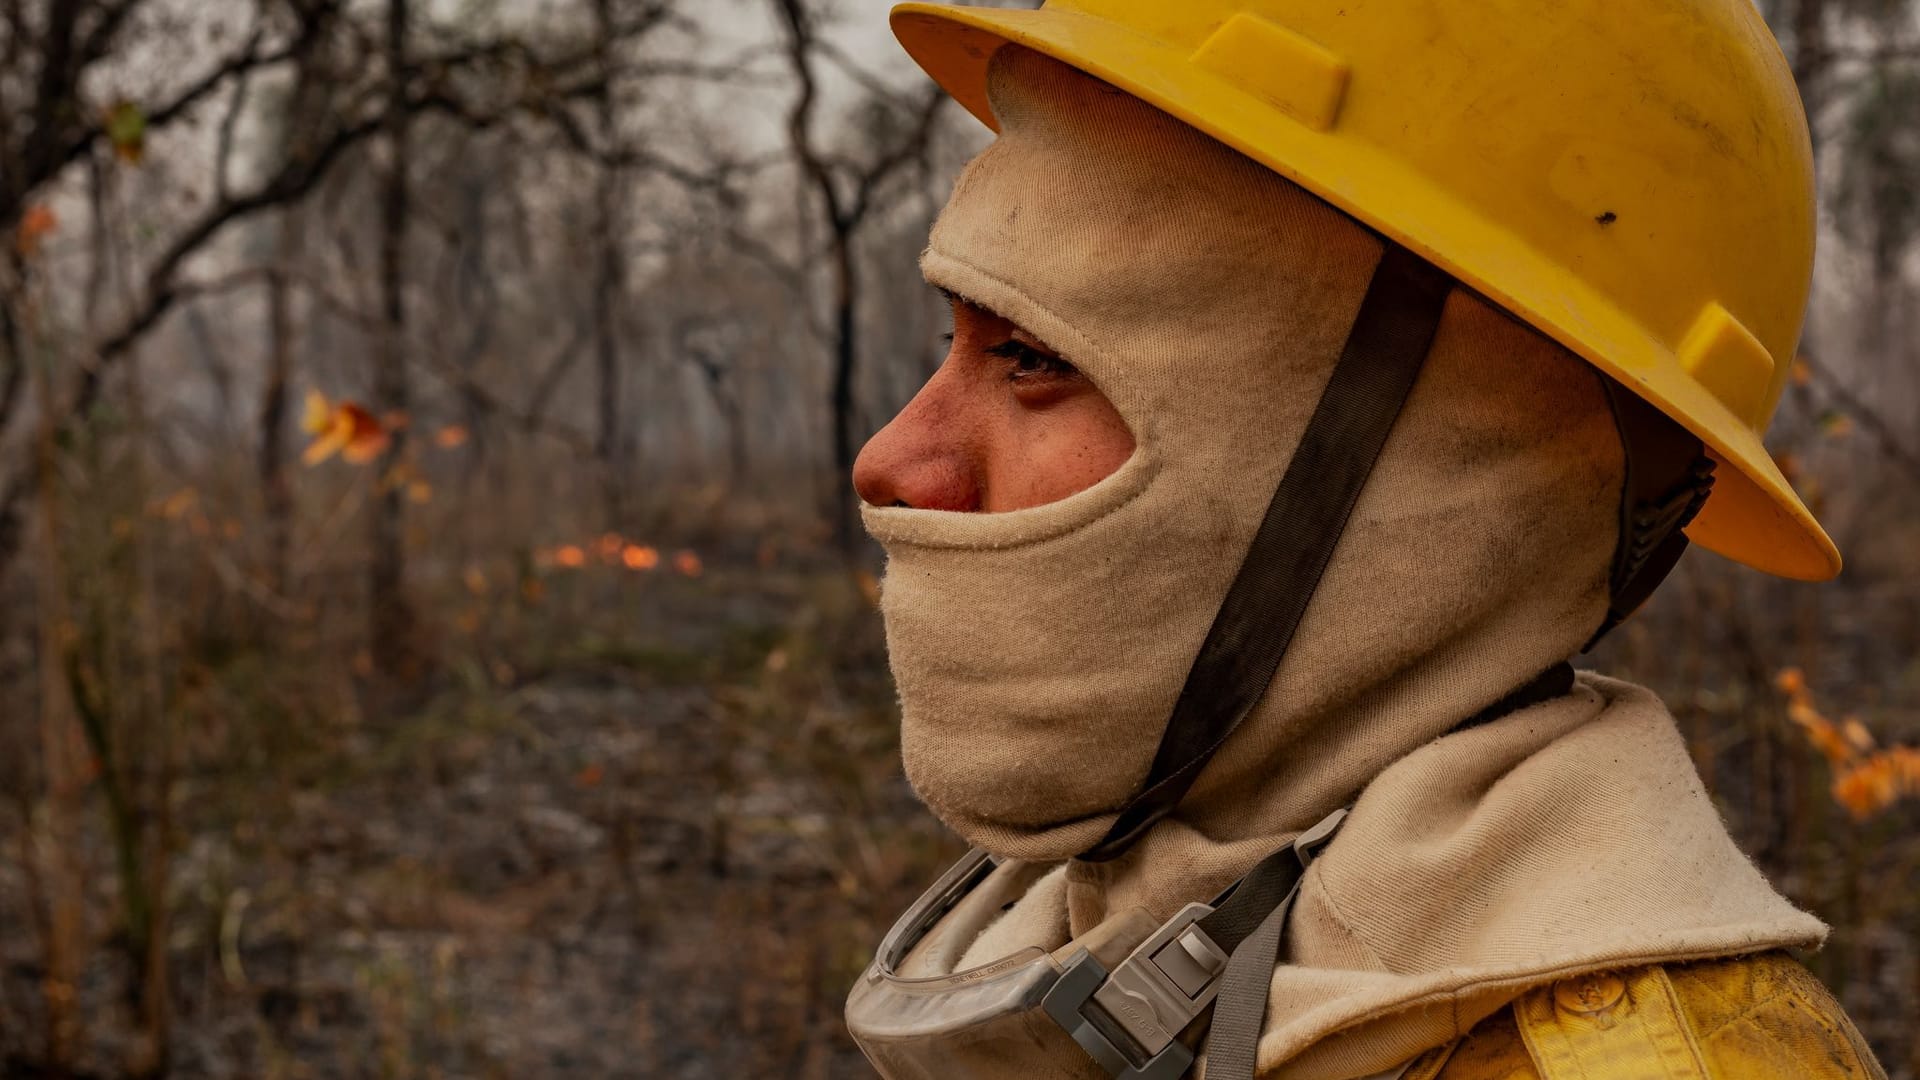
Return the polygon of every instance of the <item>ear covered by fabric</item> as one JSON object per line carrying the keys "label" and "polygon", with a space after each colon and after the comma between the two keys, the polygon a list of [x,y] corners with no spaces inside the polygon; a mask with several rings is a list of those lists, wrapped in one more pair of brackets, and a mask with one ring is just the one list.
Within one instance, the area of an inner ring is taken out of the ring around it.
{"label": "ear covered by fabric", "polygon": [[[1029,51],[1009,47],[994,58],[991,85],[1002,137],[967,168],[922,260],[927,279],[1019,323],[1081,368],[1112,401],[1137,438],[1134,457],[1094,488],[1051,505],[994,516],[865,507],[865,523],[890,554],[882,601],[902,708],[904,762],[918,794],[956,832],[998,854],[1029,859],[1066,859],[1100,838],[1144,780],[1173,704],[1343,347],[1383,249],[1375,237],[1280,177],[1113,88]],[[1221,862],[1167,868],[1201,873],[1188,891],[1221,886],[1265,853],[1275,835],[1306,827],[1388,764],[1579,649],[1604,619],[1622,473],[1621,447],[1596,373],[1469,293],[1450,297],[1426,369],[1365,490],[1269,695],[1199,779],[1177,817],[1154,831],[1204,833]],[[1103,872],[1109,885],[1130,873],[1124,859]]]}

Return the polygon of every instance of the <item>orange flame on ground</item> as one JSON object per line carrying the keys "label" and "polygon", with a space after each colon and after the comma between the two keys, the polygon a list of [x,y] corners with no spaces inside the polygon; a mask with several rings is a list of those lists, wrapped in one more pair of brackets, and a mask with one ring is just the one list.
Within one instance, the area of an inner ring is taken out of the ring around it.
{"label": "orange flame on ground", "polygon": [[1835,722],[1817,708],[1803,671],[1789,667],[1776,675],[1775,686],[1788,697],[1788,717],[1801,729],[1808,742],[1826,758],[1833,772],[1832,796],[1857,820],[1864,821],[1882,812],[1904,798],[1920,798],[1920,749],[1901,745],[1881,750],[1869,729],[1854,716]]}
{"label": "orange flame on ground", "polygon": [[[663,554],[657,547],[628,540],[615,533],[607,533],[585,544],[568,544],[537,550],[535,559],[539,565],[572,570],[582,569],[593,561],[639,573],[653,572],[663,565]],[[685,548],[674,553],[670,564],[674,571],[686,577],[698,577],[704,573],[704,562],[697,552]]]}

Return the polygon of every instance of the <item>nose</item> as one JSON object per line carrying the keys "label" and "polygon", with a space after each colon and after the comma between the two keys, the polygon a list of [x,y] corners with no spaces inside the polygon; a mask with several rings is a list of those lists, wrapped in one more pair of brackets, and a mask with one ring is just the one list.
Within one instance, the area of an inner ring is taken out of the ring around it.
{"label": "nose", "polygon": [[980,510],[982,499],[978,454],[974,453],[962,401],[954,392],[949,364],[944,367],[887,426],[873,436],[858,455],[853,470],[853,483],[863,502],[878,507],[903,506],[916,509],[973,512]]}

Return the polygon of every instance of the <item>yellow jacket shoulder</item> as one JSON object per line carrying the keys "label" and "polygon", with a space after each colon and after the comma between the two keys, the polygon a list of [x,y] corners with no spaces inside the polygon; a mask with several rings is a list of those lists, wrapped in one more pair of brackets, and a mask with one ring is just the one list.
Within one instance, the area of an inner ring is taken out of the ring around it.
{"label": "yellow jacket shoulder", "polygon": [[1763,955],[1584,976],[1533,990],[1453,1044],[1417,1061],[1404,1080],[1783,1080],[1787,1078],[1852,1078],[1885,1080],[1885,1074],[1837,1002],[1807,969],[1781,952]]}

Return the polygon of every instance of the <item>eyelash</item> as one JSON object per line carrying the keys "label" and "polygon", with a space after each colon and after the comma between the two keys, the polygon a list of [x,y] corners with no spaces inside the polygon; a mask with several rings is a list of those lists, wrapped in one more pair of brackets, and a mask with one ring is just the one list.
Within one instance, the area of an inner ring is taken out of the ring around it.
{"label": "eyelash", "polygon": [[1009,380],[1015,380],[1042,374],[1057,375],[1069,374],[1075,370],[1070,363],[1059,357],[1051,356],[1017,340],[1009,340],[983,350],[988,354],[1015,362],[1035,365],[1040,370],[1022,371],[1017,368],[1009,373]]}

